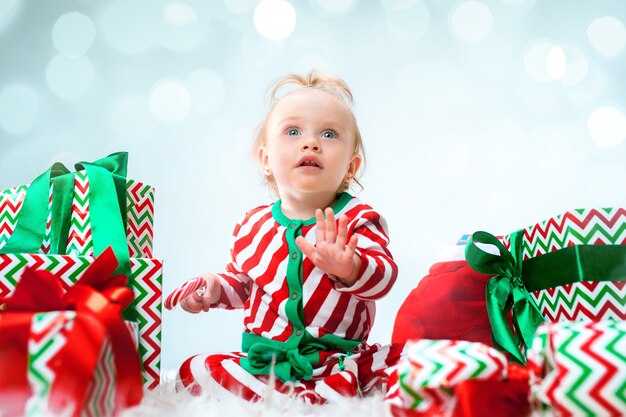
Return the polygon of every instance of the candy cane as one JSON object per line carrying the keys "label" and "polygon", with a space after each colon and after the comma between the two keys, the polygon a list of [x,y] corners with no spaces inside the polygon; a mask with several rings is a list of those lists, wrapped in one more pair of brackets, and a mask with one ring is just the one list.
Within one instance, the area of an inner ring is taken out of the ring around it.
{"label": "candy cane", "polygon": [[164,303],[165,309],[171,310],[183,299],[191,294],[195,292],[200,296],[203,295],[206,289],[206,283],[204,279],[200,277],[197,277],[186,282],[169,294]]}

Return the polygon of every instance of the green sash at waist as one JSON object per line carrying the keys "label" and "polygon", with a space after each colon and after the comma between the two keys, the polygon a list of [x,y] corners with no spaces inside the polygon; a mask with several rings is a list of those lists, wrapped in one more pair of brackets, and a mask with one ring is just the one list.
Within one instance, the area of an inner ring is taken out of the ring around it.
{"label": "green sash at waist", "polygon": [[349,354],[360,344],[359,340],[344,339],[331,334],[324,335],[320,338],[315,338],[306,332],[299,344],[275,341],[252,333],[244,332],[242,336],[242,350],[248,353],[247,358],[240,359],[240,365],[250,373],[256,375],[269,375],[273,371],[276,376],[284,381],[300,379],[308,380],[312,378],[313,367],[319,363],[319,352],[338,350]]}

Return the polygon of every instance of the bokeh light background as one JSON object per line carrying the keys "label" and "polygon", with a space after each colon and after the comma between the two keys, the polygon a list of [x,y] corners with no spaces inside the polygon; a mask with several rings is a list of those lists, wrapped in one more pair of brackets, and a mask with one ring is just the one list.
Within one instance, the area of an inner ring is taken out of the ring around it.
{"label": "bokeh light background", "polygon": [[[502,234],[576,207],[624,205],[626,198],[626,28],[626,3],[622,0],[501,0],[459,1],[427,0],[174,0],[50,1],[0,0],[0,189],[28,182],[56,160],[69,164],[82,160],[93,160],[120,149],[130,151],[130,176],[156,186],[155,255],[165,259],[164,293],[201,272],[223,268],[233,225],[245,210],[272,199],[259,176],[250,151],[254,129],[265,113],[264,94],[269,81],[290,72],[304,72],[313,67],[341,75],[354,90],[356,114],[363,134],[368,160],[361,197],[387,216],[392,239],[391,248],[400,267],[400,279],[391,294],[378,304],[378,316],[370,341],[388,342],[397,308],[444,247],[478,228]],[[164,311],[162,367],[173,370],[187,357],[198,352],[239,350],[242,312],[213,311],[196,316]]]}

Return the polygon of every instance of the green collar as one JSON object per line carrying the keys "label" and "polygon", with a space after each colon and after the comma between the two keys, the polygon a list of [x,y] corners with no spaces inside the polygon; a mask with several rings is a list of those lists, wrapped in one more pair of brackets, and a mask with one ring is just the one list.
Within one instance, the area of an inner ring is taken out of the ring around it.
{"label": "green collar", "polygon": [[[294,222],[300,222],[304,226],[313,225],[316,221],[315,216],[307,220],[294,220],[289,218],[282,212],[281,205],[282,200],[278,199],[274,204],[272,208],[272,214],[275,221],[281,225],[287,227]],[[341,211],[353,197],[348,192],[344,192],[339,194],[334,202],[331,207],[335,215]]]}

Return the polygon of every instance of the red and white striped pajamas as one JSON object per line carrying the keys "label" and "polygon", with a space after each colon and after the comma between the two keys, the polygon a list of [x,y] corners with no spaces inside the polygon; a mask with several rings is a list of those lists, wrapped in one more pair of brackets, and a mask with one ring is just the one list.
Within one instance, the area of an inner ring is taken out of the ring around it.
{"label": "red and white striped pajamas", "polygon": [[[192,393],[208,392],[218,395],[235,395],[251,400],[261,398],[271,389],[274,395],[297,395],[312,403],[319,403],[343,396],[360,396],[381,389],[391,395],[395,389],[387,389],[389,376],[400,356],[403,345],[379,346],[366,344],[375,316],[375,301],[386,295],[396,280],[397,268],[387,247],[389,242],[386,223],[377,212],[348,193],[342,193],[332,207],[336,217],[344,215],[348,217],[348,241],[353,234],[358,236],[357,252],[361,257],[361,268],[357,282],[352,287],[344,287],[305,257],[295,244],[295,238],[300,235],[315,244],[316,218],[304,221],[288,219],[281,211],[280,202],[255,208],[247,213],[234,229],[229,260],[225,272],[220,273],[221,297],[214,307],[227,309],[244,308],[243,353],[197,355],[184,362],[179,371],[179,381]],[[279,378],[270,380],[270,369]]]}

